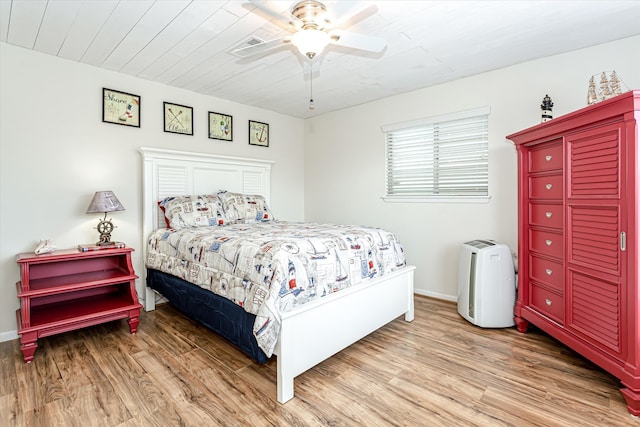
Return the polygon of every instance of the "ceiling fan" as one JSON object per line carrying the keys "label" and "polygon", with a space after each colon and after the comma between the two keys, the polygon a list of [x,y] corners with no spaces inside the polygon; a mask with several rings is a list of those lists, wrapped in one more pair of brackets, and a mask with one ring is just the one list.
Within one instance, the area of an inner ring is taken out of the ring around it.
{"label": "ceiling fan", "polygon": [[368,11],[375,11],[376,6],[365,2],[347,1],[336,1],[328,7],[322,2],[315,0],[305,0],[294,3],[289,10],[289,16],[284,16],[277,10],[265,3],[254,0],[250,0],[257,13],[265,13],[269,19],[275,18],[275,22],[293,34],[289,36],[282,37],[233,50],[234,54],[243,57],[264,53],[285,45],[293,45],[307,60],[312,60],[322,53],[327,46],[332,45],[375,53],[382,52],[386,46],[386,42],[383,38],[348,32],[341,29],[341,25],[348,24],[353,18],[364,15]]}

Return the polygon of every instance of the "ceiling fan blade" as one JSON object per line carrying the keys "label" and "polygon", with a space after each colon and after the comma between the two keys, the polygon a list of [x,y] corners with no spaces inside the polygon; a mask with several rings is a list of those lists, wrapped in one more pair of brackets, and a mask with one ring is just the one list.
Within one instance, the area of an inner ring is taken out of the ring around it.
{"label": "ceiling fan blade", "polygon": [[339,28],[343,26],[349,26],[373,14],[377,11],[377,6],[369,2],[361,1],[335,1],[329,8],[324,18],[328,23],[328,28]]}
{"label": "ceiling fan blade", "polygon": [[340,31],[335,31],[330,33],[331,37],[331,44],[344,47],[377,53],[378,53],[384,50],[386,46],[386,40],[382,38],[373,36],[367,36],[355,33]]}
{"label": "ceiling fan blade", "polygon": [[[301,24],[293,20],[288,9],[284,9],[284,11],[279,11],[269,4],[263,1],[255,0],[249,0],[250,4],[256,8],[254,12],[262,16],[265,20],[270,21],[274,19],[278,25],[289,31],[293,31],[299,28]],[[285,10],[286,14],[282,15]]]}
{"label": "ceiling fan blade", "polygon": [[279,38],[248,46],[233,50],[232,53],[238,56],[243,58],[254,55],[266,52],[288,44],[289,44],[292,38],[288,36],[286,37]]}

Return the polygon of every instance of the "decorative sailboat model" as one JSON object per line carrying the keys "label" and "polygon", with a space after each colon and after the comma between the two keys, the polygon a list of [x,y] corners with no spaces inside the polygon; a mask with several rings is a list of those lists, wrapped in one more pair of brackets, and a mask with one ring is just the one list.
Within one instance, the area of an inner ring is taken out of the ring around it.
{"label": "decorative sailboat model", "polygon": [[598,76],[598,74],[591,76],[589,82],[587,97],[587,104],[590,105],[611,98],[629,90],[626,86],[620,79],[615,70],[613,71],[604,71],[599,74],[599,82],[597,86],[595,82]]}

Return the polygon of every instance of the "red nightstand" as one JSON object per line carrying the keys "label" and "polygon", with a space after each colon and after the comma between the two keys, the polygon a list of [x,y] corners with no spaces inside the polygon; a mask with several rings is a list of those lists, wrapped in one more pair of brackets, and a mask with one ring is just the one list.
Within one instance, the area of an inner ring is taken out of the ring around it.
{"label": "red nightstand", "polygon": [[134,282],[138,277],[134,271],[131,259],[132,248],[118,248],[95,251],[82,252],[77,249],[63,250],[41,255],[31,253],[19,254],[15,259],[21,266],[21,281],[17,283],[17,295],[20,299],[21,308],[16,311],[18,332],[21,337],[21,348],[25,362],[33,360],[37,339],[48,336],[118,319],[129,318],[130,333],[134,334],[137,330],[141,305],[138,300]]}

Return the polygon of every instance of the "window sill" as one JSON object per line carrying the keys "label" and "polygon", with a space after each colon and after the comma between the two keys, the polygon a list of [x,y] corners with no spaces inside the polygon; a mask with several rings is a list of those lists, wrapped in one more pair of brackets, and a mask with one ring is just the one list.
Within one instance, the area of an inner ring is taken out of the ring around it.
{"label": "window sill", "polygon": [[470,203],[474,204],[481,203],[489,203],[491,196],[382,196],[382,201],[389,203],[461,203],[466,204]]}

